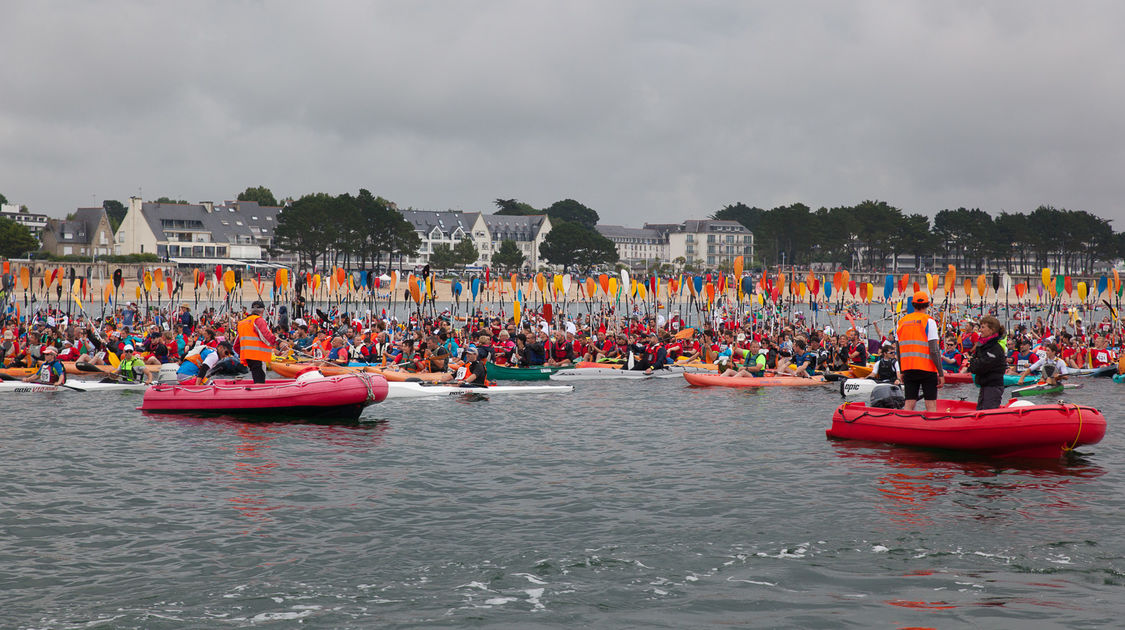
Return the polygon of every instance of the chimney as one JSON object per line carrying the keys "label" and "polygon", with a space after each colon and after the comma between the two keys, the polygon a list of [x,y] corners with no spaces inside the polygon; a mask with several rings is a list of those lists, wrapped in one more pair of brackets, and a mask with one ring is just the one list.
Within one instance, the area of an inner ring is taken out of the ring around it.
{"label": "chimney", "polygon": [[208,214],[213,213],[214,205],[212,201],[201,201],[200,203]]}

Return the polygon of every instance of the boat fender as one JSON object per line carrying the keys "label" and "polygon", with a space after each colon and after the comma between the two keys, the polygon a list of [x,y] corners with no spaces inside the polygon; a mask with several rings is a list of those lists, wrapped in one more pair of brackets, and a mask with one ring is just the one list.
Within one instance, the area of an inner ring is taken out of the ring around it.
{"label": "boat fender", "polygon": [[299,372],[296,378],[296,382],[309,382],[324,379],[326,376],[314,367],[310,367]]}
{"label": "boat fender", "polygon": [[1035,406],[1035,403],[1027,400],[1013,400],[1009,403],[1008,407],[1016,407]]}

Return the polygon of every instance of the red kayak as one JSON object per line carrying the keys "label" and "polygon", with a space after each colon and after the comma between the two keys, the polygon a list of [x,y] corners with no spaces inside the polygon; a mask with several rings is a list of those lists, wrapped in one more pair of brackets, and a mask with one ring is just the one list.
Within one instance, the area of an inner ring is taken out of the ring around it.
{"label": "red kayak", "polygon": [[742,388],[749,387],[760,387],[783,386],[791,387],[804,386],[831,385],[823,376],[815,376],[811,378],[802,378],[794,376],[735,377],[726,377],[710,373],[704,373],[684,372],[683,375],[689,384],[696,386],[714,386]]}
{"label": "red kayak", "polygon": [[259,384],[246,381],[217,381],[204,385],[159,384],[149,388],[145,393],[140,410],[144,411],[170,413],[191,412],[250,414],[269,416],[330,417],[349,419],[357,419],[366,405],[383,401],[388,391],[386,380],[381,375],[358,373],[357,374],[311,378],[307,380],[272,380]]}
{"label": "red kayak", "polygon": [[947,372],[945,374],[945,384],[965,384],[973,382],[971,373]]}
{"label": "red kayak", "polygon": [[874,441],[910,446],[957,450],[998,457],[1059,458],[1066,450],[1099,442],[1106,432],[1106,420],[1098,410],[1091,407],[1068,404],[1031,405],[1020,402],[996,409],[978,411],[972,402],[939,399],[937,412],[912,411],[871,407],[859,402],[842,404],[833,414],[832,425],[826,432],[829,438]]}

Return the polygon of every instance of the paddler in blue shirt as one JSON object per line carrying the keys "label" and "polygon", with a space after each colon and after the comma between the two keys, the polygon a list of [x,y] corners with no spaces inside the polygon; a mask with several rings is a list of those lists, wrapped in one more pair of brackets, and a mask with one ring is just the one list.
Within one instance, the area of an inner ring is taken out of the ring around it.
{"label": "paddler in blue shirt", "polygon": [[24,382],[33,382],[58,386],[65,384],[66,380],[66,372],[62,362],[57,359],[58,353],[57,349],[53,346],[48,346],[42,350],[43,362],[35,373],[28,377],[23,379]]}

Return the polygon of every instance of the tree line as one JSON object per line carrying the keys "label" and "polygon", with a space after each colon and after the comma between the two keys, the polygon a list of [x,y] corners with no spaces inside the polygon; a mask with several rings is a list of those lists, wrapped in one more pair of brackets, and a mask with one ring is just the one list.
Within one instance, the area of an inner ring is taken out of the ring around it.
{"label": "tree line", "polygon": [[908,214],[885,202],[868,200],[854,206],[812,209],[799,203],[767,210],[738,203],[729,205],[714,213],[711,218],[738,221],[754,233],[757,259],[761,264],[809,266],[820,262],[857,271],[882,271],[903,265],[902,256],[912,259],[914,269],[933,270],[950,263],[982,273],[991,262],[991,268],[1002,268],[1010,273],[1029,274],[1047,266],[1065,273],[1092,273],[1096,261],[1114,260],[1125,255],[1125,234],[1115,233],[1107,220],[1085,212],[1041,206],[1028,213],[1002,212],[994,217],[979,209],[943,209],[933,219],[917,213]]}
{"label": "tree line", "polygon": [[324,193],[308,194],[292,202],[278,214],[271,253],[289,252],[298,255],[298,268],[324,266],[361,267],[380,266],[385,258],[387,268],[392,267],[395,256],[401,258],[416,255],[422,241],[413,227],[395,207],[393,203],[361,188],[356,196],[346,193],[334,196]]}

